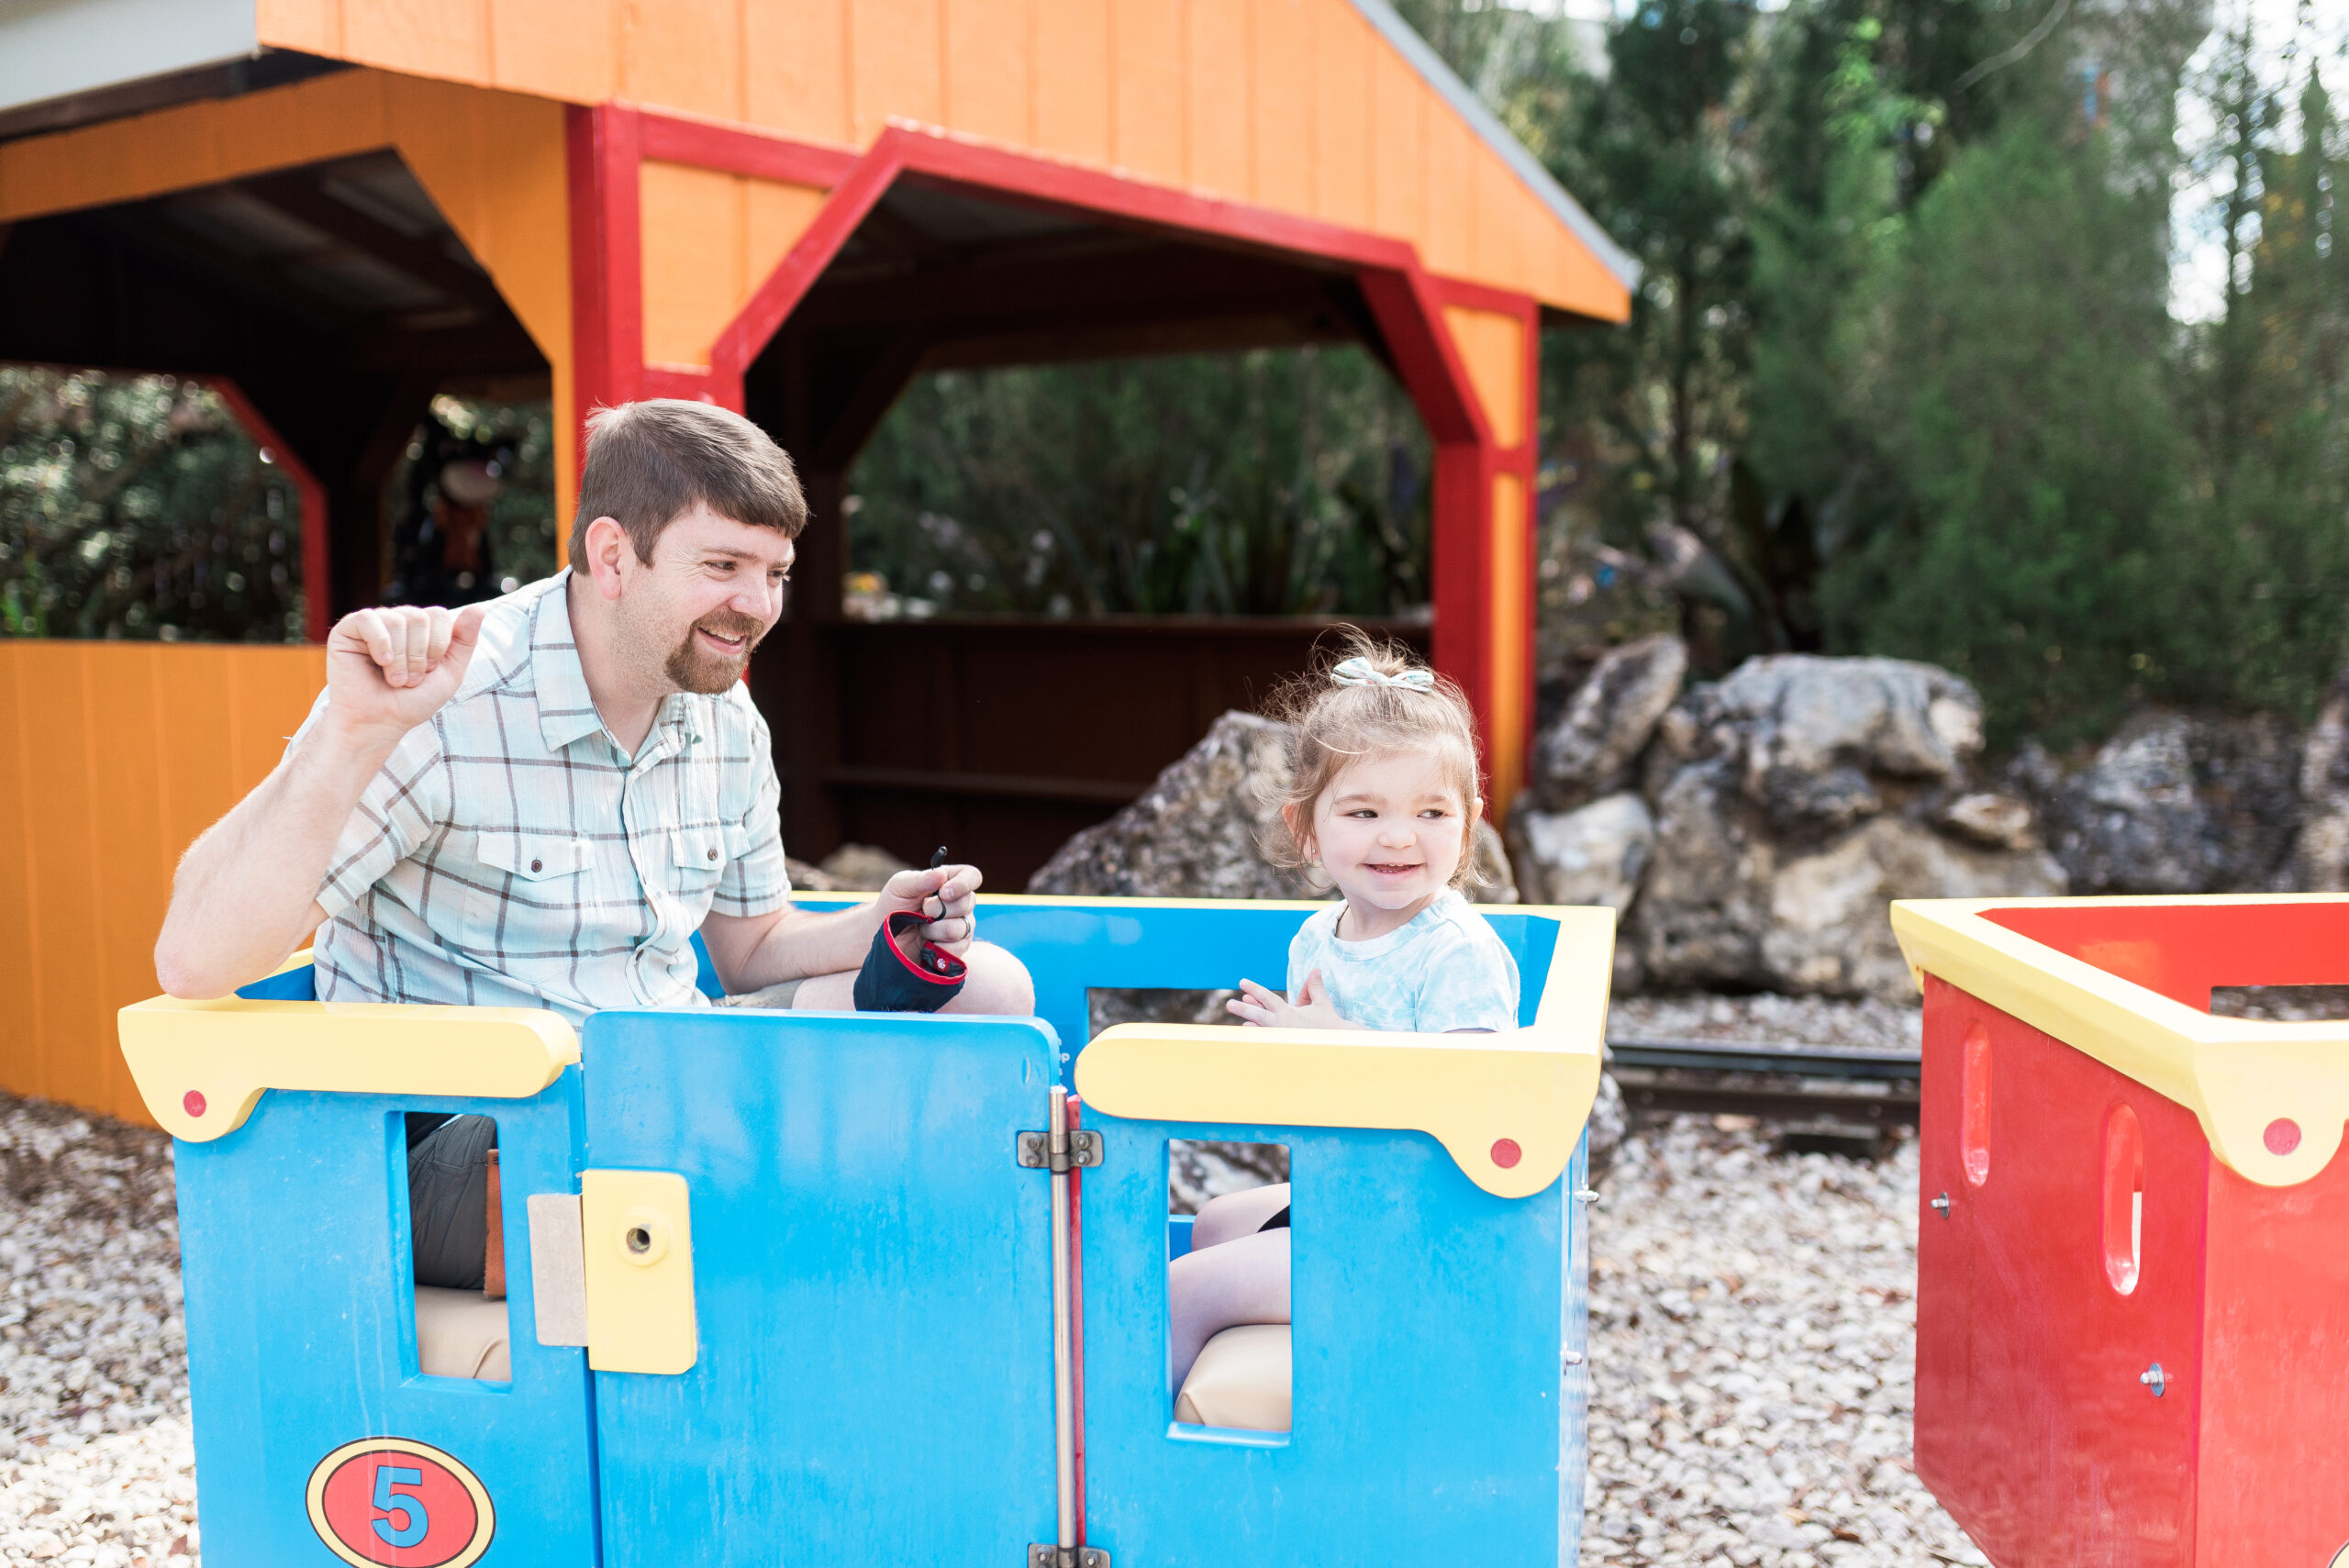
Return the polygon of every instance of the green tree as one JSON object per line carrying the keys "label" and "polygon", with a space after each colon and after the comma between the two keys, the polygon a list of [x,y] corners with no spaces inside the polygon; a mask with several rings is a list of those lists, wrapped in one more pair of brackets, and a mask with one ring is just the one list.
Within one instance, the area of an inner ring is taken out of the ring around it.
{"label": "green tree", "polygon": [[916,381],[883,425],[852,473],[851,570],[874,573],[925,609],[1033,613],[1394,614],[1426,604],[1429,443],[1406,395],[1364,352],[1343,347],[930,374]]}
{"label": "green tree", "polygon": [[2147,662],[2173,583],[2157,570],[2177,490],[2176,434],[2163,372],[2167,324],[2161,199],[2114,182],[2097,138],[2076,139],[2036,116],[2017,115],[1989,139],[1963,150],[1919,202],[1880,277],[1884,342],[1858,389],[1906,499],[1903,510],[1829,566],[1823,591],[1839,645],[1930,660],[1960,671],[1982,688],[1999,740],[2032,732],[2056,741],[2113,723]]}
{"label": "green tree", "polygon": [[217,395],[200,384],[159,375],[124,376],[0,365],[0,630],[14,636],[285,642],[303,637],[302,554],[298,493],[273,455],[258,449]]}

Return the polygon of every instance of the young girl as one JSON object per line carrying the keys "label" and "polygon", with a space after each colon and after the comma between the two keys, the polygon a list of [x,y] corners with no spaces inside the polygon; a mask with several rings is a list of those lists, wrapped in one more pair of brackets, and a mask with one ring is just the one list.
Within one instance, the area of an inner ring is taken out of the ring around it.
{"label": "young girl", "polygon": [[[1295,730],[1293,783],[1281,804],[1282,830],[1267,851],[1279,864],[1317,867],[1343,898],[1310,916],[1290,946],[1286,996],[1248,980],[1229,1009],[1251,1025],[1424,1032],[1497,1031],[1517,1029],[1520,980],[1511,954],[1458,891],[1473,875],[1472,835],[1481,811],[1474,720],[1460,691],[1391,645],[1378,646],[1356,632],[1344,658],[1288,689],[1282,704]],[[1289,1349],[1286,1335],[1266,1328],[1290,1322],[1290,1185],[1280,1184],[1219,1195],[1197,1213],[1188,1253],[1169,1264],[1170,1369],[1177,1421],[1285,1430],[1289,1428]]]}
{"label": "young girl", "polygon": [[1283,694],[1295,735],[1293,783],[1280,805],[1280,828],[1267,850],[1277,864],[1319,869],[1343,898],[1309,917],[1291,943],[1286,996],[1247,979],[1228,1008],[1250,1025],[1422,1032],[1495,1031],[1517,1029],[1520,979],[1508,950],[1458,891],[1475,875],[1471,845],[1481,810],[1475,725],[1465,698],[1453,684],[1414,663],[1403,649],[1353,634],[1346,657]]}

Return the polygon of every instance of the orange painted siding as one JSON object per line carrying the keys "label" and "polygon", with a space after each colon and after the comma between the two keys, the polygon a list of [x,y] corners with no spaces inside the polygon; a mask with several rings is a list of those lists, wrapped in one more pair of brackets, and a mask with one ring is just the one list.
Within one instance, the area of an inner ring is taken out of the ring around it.
{"label": "orange painted siding", "polygon": [[1513,449],[1525,438],[1527,389],[1524,384],[1525,347],[1522,321],[1513,315],[1459,306],[1445,306],[1442,312],[1445,324],[1488,420],[1497,445]]}
{"label": "orange painted siding", "polygon": [[319,649],[23,640],[0,642],[0,730],[8,756],[0,772],[0,983],[17,1002],[0,1039],[0,1086],[147,1123],[148,1118],[116,1048],[115,1010],[158,991],[150,956],[168,899],[172,873],[184,848],[270,772],[324,680]]}
{"label": "orange painted siding", "polygon": [[644,350],[647,362],[707,368],[715,340],[806,229],[826,199],[823,191],[675,164],[646,161],[640,178]]}
{"label": "orange painted siding", "polygon": [[1036,83],[1031,75],[1033,16],[1029,0],[999,5],[986,0],[946,0],[947,30],[943,63],[946,78],[946,119],[972,134],[1008,145],[1026,145],[1033,136]]}
{"label": "orange painted siding", "polygon": [[[893,119],[940,127],[1059,160],[1119,169],[1411,241],[1429,268],[1588,315],[1619,319],[1628,312],[1627,291],[1347,0],[255,0],[262,40],[410,74],[581,104],[618,100],[826,143],[868,144]],[[205,161],[204,148],[164,138],[121,150],[150,164],[150,181]]]}
{"label": "orange painted siding", "polygon": [[[1101,166],[1112,164],[1113,97],[1117,80],[1111,62],[1109,0],[1052,0],[1035,32],[1033,147],[1053,157]],[[959,0],[962,5],[972,6],[978,0]]]}
{"label": "orange painted siding", "polygon": [[930,126],[943,123],[941,0],[852,0],[851,70],[852,139],[859,144],[870,143],[894,117]]}
{"label": "orange painted siding", "polygon": [[1313,54],[1317,206],[1323,217],[1358,229],[1375,227],[1370,188],[1372,83],[1371,55],[1375,40],[1369,25],[1349,8],[1330,7],[1320,11]]}
{"label": "orange painted siding", "polygon": [[1187,83],[1187,183],[1250,200],[1255,196],[1251,163],[1253,139],[1252,108],[1254,64],[1247,0],[1189,0],[1190,34],[1186,53]]}
{"label": "orange painted siding", "polygon": [[[551,365],[558,407],[567,406],[573,369],[563,109],[549,99],[357,70],[239,98],[205,102],[0,145],[0,222],[152,196],[165,192],[385,148],[396,149],[491,278]],[[559,505],[576,492],[571,442],[556,443]]]}
{"label": "orange painted siding", "polygon": [[1523,476],[1504,472],[1494,477],[1493,497],[1490,615],[1488,625],[1491,664],[1488,751],[1496,817],[1504,817],[1523,784],[1524,764],[1531,740],[1531,695],[1527,686],[1528,644],[1532,632],[1531,614],[1512,613],[1520,606],[1531,610],[1529,564],[1531,552],[1530,499]]}
{"label": "orange painted siding", "polygon": [[1185,91],[1183,9],[1163,0],[1118,0],[1113,18],[1116,83],[1114,162],[1154,182],[1177,186],[1186,183],[1184,121]]}

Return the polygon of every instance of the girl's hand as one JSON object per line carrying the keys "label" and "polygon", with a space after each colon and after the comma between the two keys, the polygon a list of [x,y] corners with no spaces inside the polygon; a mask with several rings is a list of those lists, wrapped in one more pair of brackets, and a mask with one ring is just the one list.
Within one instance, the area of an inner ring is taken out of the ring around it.
{"label": "girl's hand", "polygon": [[1293,1004],[1284,995],[1244,978],[1240,984],[1243,995],[1226,1003],[1228,1010],[1250,1026],[1265,1027],[1353,1029],[1363,1027],[1345,1019],[1330,998],[1319,969],[1309,973],[1300,990],[1299,1000]]}

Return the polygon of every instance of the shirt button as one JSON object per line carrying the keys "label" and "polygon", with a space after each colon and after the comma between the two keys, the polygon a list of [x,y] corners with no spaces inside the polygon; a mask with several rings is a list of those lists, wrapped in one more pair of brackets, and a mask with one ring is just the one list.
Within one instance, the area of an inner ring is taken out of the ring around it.
{"label": "shirt button", "polygon": [[707,858],[710,861],[715,862],[718,857],[718,851],[714,848],[710,848],[707,853]]}
{"label": "shirt button", "polygon": [[533,873],[542,872],[543,863],[541,859],[534,859],[530,863],[529,869]]}

